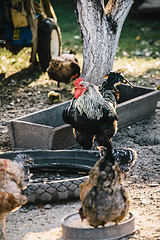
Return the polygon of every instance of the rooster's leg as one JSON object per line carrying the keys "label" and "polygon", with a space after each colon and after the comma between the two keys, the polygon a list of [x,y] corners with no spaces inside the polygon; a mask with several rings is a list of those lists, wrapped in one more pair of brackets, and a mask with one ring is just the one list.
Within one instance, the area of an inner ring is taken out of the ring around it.
{"label": "rooster's leg", "polygon": [[91,149],[91,148],[93,144],[93,139],[94,135],[92,133],[91,135],[86,133],[77,131],[78,130],[73,129],[74,136],[77,142],[81,145],[83,149],[87,150]]}
{"label": "rooster's leg", "polygon": [[117,130],[117,121],[114,121],[113,124],[108,124],[104,125],[105,130],[104,131],[100,133],[96,133],[96,139],[99,145],[99,146],[103,146],[107,148],[109,150],[107,151],[112,151],[112,143],[111,139],[115,134]]}
{"label": "rooster's leg", "polygon": [[1,215],[0,213],[0,238],[1,240],[5,240],[6,239],[5,232],[5,228],[6,216],[7,214],[6,213],[2,213]]}
{"label": "rooster's leg", "polygon": [[57,85],[58,90],[60,87],[60,82],[58,80]]}

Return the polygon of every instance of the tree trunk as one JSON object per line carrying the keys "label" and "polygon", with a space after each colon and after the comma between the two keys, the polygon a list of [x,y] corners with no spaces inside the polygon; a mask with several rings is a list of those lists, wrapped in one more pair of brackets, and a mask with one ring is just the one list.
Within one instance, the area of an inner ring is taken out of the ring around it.
{"label": "tree trunk", "polygon": [[134,0],[109,0],[106,6],[104,6],[104,0],[74,0],[75,8],[78,22],[80,27],[83,44],[83,61],[82,76],[86,81],[91,82],[97,85],[101,84],[104,76],[112,70],[117,48],[121,30],[124,22]]}

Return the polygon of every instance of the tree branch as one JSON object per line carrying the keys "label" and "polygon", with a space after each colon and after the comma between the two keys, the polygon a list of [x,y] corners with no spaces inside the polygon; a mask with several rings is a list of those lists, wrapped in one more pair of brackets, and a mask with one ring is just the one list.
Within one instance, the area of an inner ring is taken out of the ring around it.
{"label": "tree branch", "polygon": [[106,15],[112,15],[112,18],[116,20],[118,22],[120,19],[122,22],[122,16],[125,20],[126,16],[127,16],[132,4],[133,4],[133,0],[109,0],[105,8],[104,9]]}

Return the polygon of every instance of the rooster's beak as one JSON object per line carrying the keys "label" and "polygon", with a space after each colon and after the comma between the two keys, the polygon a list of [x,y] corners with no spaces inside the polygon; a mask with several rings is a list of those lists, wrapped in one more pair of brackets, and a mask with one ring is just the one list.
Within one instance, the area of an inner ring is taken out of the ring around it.
{"label": "rooster's beak", "polygon": [[103,78],[106,79],[108,78],[108,75],[107,75]]}
{"label": "rooster's beak", "polygon": [[128,80],[124,78],[122,81],[124,83],[128,83],[131,87],[132,89],[133,87],[133,86]]}

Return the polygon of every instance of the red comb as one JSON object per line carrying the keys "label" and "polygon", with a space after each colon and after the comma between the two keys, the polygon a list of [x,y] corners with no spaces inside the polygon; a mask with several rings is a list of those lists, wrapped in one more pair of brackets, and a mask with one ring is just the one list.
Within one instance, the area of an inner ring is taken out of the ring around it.
{"label": "red comb", "polygon": [[77,78],[74,83],[74,86],[78,86],[79,83],[83,81],[83,78]]}

